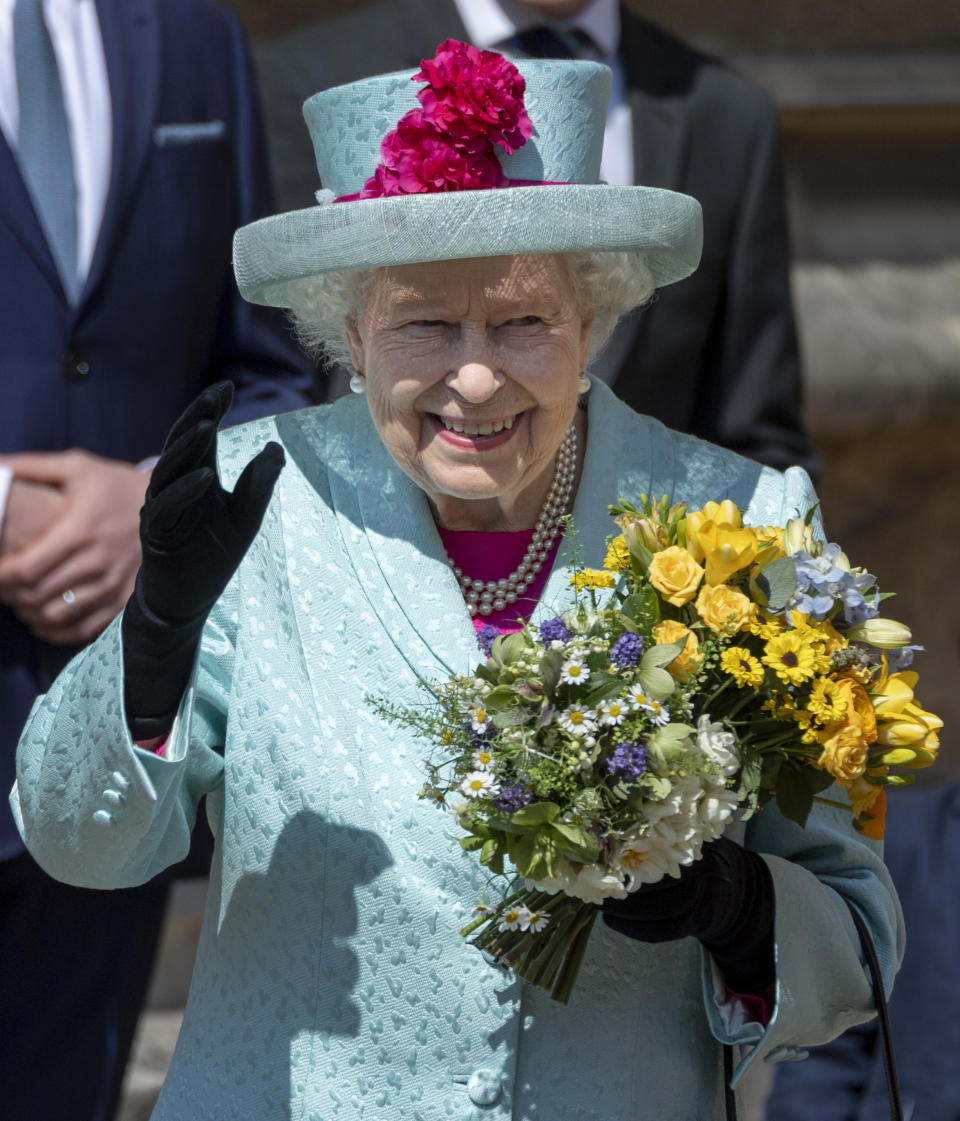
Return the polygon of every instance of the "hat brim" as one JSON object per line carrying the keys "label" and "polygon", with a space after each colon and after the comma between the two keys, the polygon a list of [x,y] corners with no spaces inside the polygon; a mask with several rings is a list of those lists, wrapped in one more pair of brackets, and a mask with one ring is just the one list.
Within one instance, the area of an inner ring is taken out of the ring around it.
{"label": "hat brim", "polygon": [[321,205],[268,217],[240,228],[234,236],[234,267],[240,292],[248,302],[279,307],[289,307],[286,288],[290,282],[321,273],[446,260],[527,254],[597,251],[632,251],[642,253],[657,287],[683,279],[698,267],[702,245],[701,205],[688,195],[657,188],[586,184],[558,184],[387,197]]}

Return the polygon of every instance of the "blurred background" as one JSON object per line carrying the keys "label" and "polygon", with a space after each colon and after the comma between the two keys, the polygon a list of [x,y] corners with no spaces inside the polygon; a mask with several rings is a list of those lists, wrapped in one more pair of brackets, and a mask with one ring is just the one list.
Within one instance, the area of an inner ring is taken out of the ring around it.
{"label": "blurred background", "polygon": [[[918,659],[920,701],[945,719],[941,761],[935,779],[960,778],[960,758],[953,745],[953,730],[960,722],[960,384],[960,7],[955,0],[854,0],[842,5],[833,0],[728,0],[721,6],[696,0],[634,0],[630,5],[646,18],[724,60],[765,86],[778,106],[784,145],[794,258],[793,285],[805,367],[808,425],[825,463],[819,486],[828,536],[843,543],[852,561],[877,574],[881,588],[898,591],[885,613],[910,625],[927,652]],[[147,1119],[180,1024],[204,889],[195,881],[180,883],[167,923],[163,952],[129,1084],[122,1121]],[[268,128],[272,128],[271,102],[291,39],[331,15],[364,6],[361,0],[232,0],[253,42]],[[760,1084],[750,1116],[762,1118]]]}

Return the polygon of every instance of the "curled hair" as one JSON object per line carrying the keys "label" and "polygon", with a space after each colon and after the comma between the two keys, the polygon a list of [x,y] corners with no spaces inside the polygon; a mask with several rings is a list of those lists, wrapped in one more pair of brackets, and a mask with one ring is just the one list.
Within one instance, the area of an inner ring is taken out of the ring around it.
{"label": "curled hair", "polygon": [[[329,272],[290,282],[286,289],[290,311],[301,346],[314,358],[350,368],[351,360],[346,338],[346,322],[359,317],[368,296],[376,269]],[[609,339],[619,319],[629,311],[648,302],[655,290],[654,281],[641,253],[596,251],[561,254],[567,265],[579,313],[585,318],[593,318],[590,357],[594,359]]]}

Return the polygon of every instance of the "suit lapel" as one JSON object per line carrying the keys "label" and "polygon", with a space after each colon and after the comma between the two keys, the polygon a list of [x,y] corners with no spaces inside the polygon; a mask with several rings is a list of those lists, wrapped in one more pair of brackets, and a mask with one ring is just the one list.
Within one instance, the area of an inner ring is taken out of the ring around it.
{"label": "suit lapel", "polygon": [[57,267],[25,184],[15,155],[4,135],[0,132],[0,193],[4,202],[0,210],[0,221],[4,221],[54,289],[65,299],[62,284]]}
{"label": "suit lapel", "polygon": [[643,23],[621,5],[621,45],[634,137],[635,184],[681,191],[687,148],[687,125],[682,93],[671,85],[669,73],[663,59],[652,43]]}
{"label": "suit lapel", "polygon": [[422,59],[433,56],[438,45],[449,38],[467,41],[467,31],[452,0],[401,0],[403,12],[402,21],[403,35],[403,62],[398,68],[419,67]]}
{"label": "suit lapel", "polygon": [[96,0],[110,87],[113,125],[111,175],[101,228],[84,291],[84,297],[94,290],[112,257],[114,244],[152,143],[152,126],[155,120],[160,89],[161,41],[157,0]]}

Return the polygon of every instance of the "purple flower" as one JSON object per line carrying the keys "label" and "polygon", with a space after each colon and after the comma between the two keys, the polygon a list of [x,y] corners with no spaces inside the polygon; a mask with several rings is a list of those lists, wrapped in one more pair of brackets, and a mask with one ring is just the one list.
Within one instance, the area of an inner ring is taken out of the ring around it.
{"label": "purple flower", "polygon": [[485,656],[489,657],[491,653],[493,642],[499,636],[500,632],[496,627],[490,624],[486,624],[481,628],[477,634],[477,639],[478,647]]}
{"label": "purple flower", "polygon": [[541,640],[546,647],[553,641],[559,641],[565,644],[570,638],[570,634],[563,621],[559,616],[540,624],[540,630]]}
{"label": "purple flower", "polygon": [[519,783],[508,781],[501,784],[499,796],[495,799],[495,806],[499,809],[506,812],[514,812],[529,804],[533,799],[533,794]]}
{"label": "purple flower", "polygon": [[634,779],[643,774],[646,769],[646,750],[643,746],[629,742],[619,743],[613,754],[607,761],[608,772],[612,775],[621,774],[628,779]]}
{"label": "purple flower", "polygon": [[624,632],[616,641],[610,651],[610,661],[624,667],[636,666],[643,649],[644,643],[642,636],[632,632]]}
{"label": "purple flower", "polygon": [[478,731],[470,724],[467,725],[467,730],[472,742],[473,746],[478,749],[483,747],[491,743],[495,737],[497,730],[492,723],[488,722],[483,731]]}

